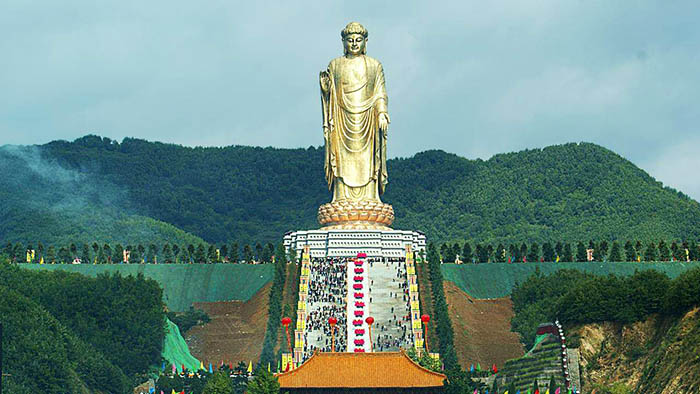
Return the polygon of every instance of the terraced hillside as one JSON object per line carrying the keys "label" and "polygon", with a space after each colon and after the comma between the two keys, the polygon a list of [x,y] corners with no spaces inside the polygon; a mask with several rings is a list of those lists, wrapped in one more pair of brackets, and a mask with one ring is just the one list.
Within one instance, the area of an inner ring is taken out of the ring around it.
{"label": "terraced hillside", "polygon": [[544,275],[563,269],[573,269],[602,275],[613,274],[624,276],[632,275],[636,270],[654,269],[665,273],[672,279],[691,268],[700,267],[700,262],[658,262],[646,263],[614,262],[616,263],[584,262],[563,263],[521,263],[513,264],[499,263],[477,264],[445,264],[441,266],[445,280],[451,281],[468,294],[478,299],[500,298],[509,296],[515,283],[522,283],[538,269]]}

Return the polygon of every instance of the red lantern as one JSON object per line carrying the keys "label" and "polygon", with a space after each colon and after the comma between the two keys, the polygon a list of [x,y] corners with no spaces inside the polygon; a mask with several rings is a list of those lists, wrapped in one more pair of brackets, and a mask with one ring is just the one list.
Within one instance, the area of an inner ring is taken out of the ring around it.
{"label": "red lantern", "polygon": [[290,353],[292,353],[291,342],[288,326],[292,322],[291,318],[287,317],[283,317],[281,321],[282,324],[285,328],[286,337],[287,337],[288,346]]}
{"label": "red lantern", "polygon": [[425,329],[425,335],[424,333],[425,342],[426,352],[429,353],[428,340],[428,328],[427,326],[430,320],[430,316],[426,314],[425,314],[421,316],[421,321],[423,322]]}
{"label": "red lantern", "polygon": [[328,319],[328,323],[332,326],[333,326],[337,323],[337,319],[335,317],[331,317]]}
{"label": "red lantern", "polygon": [[365,320],[369,327],[369,340],[370,350],[371,352],[373,347],[372,338],[372,324],[374,323],[374,319],[372,316],[368,316]]}

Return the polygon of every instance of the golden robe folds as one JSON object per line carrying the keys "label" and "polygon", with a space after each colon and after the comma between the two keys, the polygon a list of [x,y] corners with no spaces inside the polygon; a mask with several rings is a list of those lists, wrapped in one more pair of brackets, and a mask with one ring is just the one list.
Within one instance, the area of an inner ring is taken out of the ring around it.
{"label": "golden robe folds", "polygon": [[333,189],[333,202],[371,200],[378,201],[387,183],[386,156],[386,134],[379,131],[378,120],[380,113],[387,113],[387,97],[382,64],[377,60],[365,55],[350,58],[343,56],[330,61],[327,72],[330,77],[330,86],[327,93],[322,92],[323,122],[326,155],[325,160],[325,171],[329,189]]}

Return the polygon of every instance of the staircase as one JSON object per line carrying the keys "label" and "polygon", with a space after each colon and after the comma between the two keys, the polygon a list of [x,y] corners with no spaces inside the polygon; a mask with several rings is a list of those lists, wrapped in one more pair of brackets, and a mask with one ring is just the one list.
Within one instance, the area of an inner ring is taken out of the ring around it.
{"label": "staircase", "polygon": [[[311,258],[309,246],[305,247],[302,254],[301,273],[299,280],[299,297],[297,311],[297,323],[295,333],[294,366],[298,366],[311,356],[315,350],[331,352],[331,328],[328,322],[329,316],[337,319],[335,330],[335,352],[369,352],[396,351],[414,346],[421,349],[423,340],[417,279],[413,256],[410,245],[406,249],[405,257],[367,257],[363,252],[354,257],[327,257]],[[370,315],[374,320],[371,332],[366,320]]]}

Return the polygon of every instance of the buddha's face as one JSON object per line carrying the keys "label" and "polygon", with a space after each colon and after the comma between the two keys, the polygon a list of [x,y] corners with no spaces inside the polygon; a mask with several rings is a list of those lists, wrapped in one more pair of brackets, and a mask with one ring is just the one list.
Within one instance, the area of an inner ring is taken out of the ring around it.
{"label": "buddha's face", "polygon": [[350,34],[343,39],[345,53],[350,55],[357,56],[365,53],[366,39],[363,35],[359,34]]}

